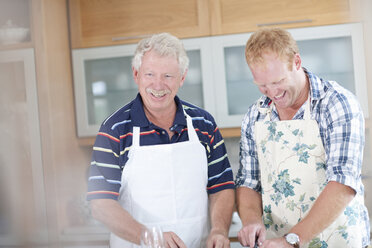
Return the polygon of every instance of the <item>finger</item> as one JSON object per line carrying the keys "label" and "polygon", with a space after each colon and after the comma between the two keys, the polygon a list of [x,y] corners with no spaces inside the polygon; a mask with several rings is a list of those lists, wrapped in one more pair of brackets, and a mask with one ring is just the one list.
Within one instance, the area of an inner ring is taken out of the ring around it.
{"label": "finger", "polygon": [[260,247],[261,246],[265,240],[266,238],[266,232],[265,228],[261,228],[259,232],[258,231],[258,235],[257,242]]}
{"label": "finger", "polygon": [[163,234],[165,246],[167,248],[178,248],[174,240],[173,241],[172,233],[168,232],[167,232]]}
{"label": "finger", "polygon": [[174,233],[172,233],[172,237],[174,241],[177,246],[177,247],[182,248],[186,248],[186,246],[182,239],[177,235]]}
{"label": "finger", "polygon": [[174,240],[172,236],[171,235],[170,239],[167,244],[169,248],[178,248],[179,247]]}
{"label": "finger", "polygon": [[217,239],[215,240],[210,242],[210,246],[208,247],[213,248],[223,248],[223,244],[224,244],[221,240]]}
{"label": "finger", "polygon": [[229,239],[226,239],[224,243],[224,246],[222,247],[226,248],[230,248],[230,243]]}
{"label": "finger", "polygon": [[255,232],[250,232],[248,235],[248,245],[252,248],[255,246],[257,231],[253,231]]}
{"label": "finger", "polygon": [[242,230],[241,229],[238,233],[238,239],[241,245],[243,246],[247,246],[248,244],[247,239],[246,241],[246,236]]}

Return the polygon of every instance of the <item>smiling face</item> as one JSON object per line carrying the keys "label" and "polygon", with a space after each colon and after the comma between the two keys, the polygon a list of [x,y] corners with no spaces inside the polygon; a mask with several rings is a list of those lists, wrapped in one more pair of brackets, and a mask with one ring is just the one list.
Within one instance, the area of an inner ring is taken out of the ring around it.
{"label": "smiling face", "polygon": [[177,59],[175,57],[167,56],[161,56],[151,49],[150,51],[146,52],[142,58],[142,62],[139,71],[132,67],[134,80],[138,86],[139,92],[142,98],[145,110],[151,113],[166,113],[170,112],[176,108],[176,105],[174,99],[180,87],[182,86],[185,79],[186,71],[182,76]]}
{"label": "smiling face", "polygon": [[264,61],[249,65],[255,82],[261,92],[272,100],[278,109],[285,109],[289,108],[294,109],[298,109],[307,98],[307,94],[306,81],[302,80],[303,72],[301,66],[301,57],[297,54],[295,55],[292,63],[289,62],[278,57],[275,53],[267,52],[262,57]]}

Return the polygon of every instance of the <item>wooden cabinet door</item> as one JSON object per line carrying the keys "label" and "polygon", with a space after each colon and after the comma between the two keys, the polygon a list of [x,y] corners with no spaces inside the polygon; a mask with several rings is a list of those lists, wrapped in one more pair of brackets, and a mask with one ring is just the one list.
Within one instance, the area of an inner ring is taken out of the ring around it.
{"label": "wooden cabinet door", "polygon": [[263,26],[278,26],[288,28],[326,25],[352,22],[358,20],[360,6],[360,0],[292,0],[210,0],[211,31],[212,35],[235,33],[248,32],[254,31]]}
{"label": "wooden cabinet door", "polygon": [[209,35],[209,21],[208,0],[176,0],[178,1],[167,0],[69,0],[70,24],[72,48],[79,48],[99,46],[105,46],[128,43],[134,43],[145,36],[155,33],[162,32],[168,32],[180,38],[202,36]]}

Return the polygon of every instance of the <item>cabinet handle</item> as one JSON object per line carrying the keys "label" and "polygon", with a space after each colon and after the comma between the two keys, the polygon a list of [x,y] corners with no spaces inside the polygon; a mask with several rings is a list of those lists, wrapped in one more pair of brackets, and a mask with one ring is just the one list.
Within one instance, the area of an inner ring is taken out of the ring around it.
{"label": "cabinet handle", "polygon": [[312,22],[312,19],[302,19],[300,20],[289,21],[279,22],[265,23],[257,24],[258,27],[268,26],[277,25],[294,24],[297,23],[303,23]]}
{"label": "cabinet handle", "polygon": [[112,40],[113,41],[130,40],[139,39],[146,38],[151,36],[151,34],[147,34],[145,35],[132,36],[122,37],[113,37]]}

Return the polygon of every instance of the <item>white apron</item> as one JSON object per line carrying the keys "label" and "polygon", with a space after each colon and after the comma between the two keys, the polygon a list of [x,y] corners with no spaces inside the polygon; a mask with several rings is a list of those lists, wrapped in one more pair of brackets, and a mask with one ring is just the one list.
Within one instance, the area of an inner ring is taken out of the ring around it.
{"label": "white apron", "polygon": [[[140,146],[140,127],[133,127],[133,144],[128,155],[129,157],[122,174],[119,202],[137,221],[147,226],[157,225],[161,227],[164,232],[173,231],[184,241],[187,247],[192,248],[205,247],[206,239],[209,232],[208,223],[208,197],[207,193],[208,173],[208,164],[205,149],[200,142],[193,126],[191,118],[186,113],[189,141],[170,144]],[[111,234],[110,241],[110,247],[115,248],[140,247]]]}
{"label": "white apron", "polygon": [[[265,111],[267,114],[264,120],[256,123],[255,128],[255,135],[257,146],[258,157],[261,173],[263,212],[264,223],[267,230],[267,238],[279,237],[285,234],[306,215],[327,183],[326,177],[325,154],[317,122],[310,118],[310,102],[307,100],[303,120],[292,120],[271,122],[270,118],[272,107],[268,109],[261,108],[260,112]],[[361,213],[364,199],[358,194],[341,215],[325,230],[308,244],[301,247],[338,248],[362,248],[362,223],[358,223],[356,216]]]}

